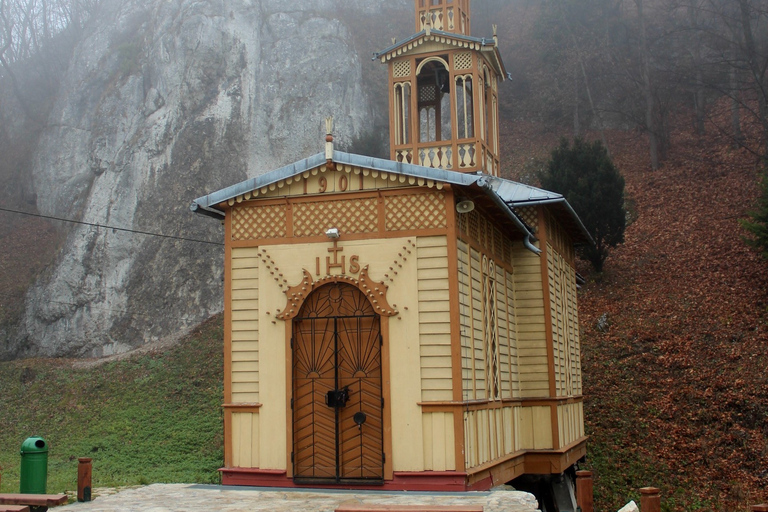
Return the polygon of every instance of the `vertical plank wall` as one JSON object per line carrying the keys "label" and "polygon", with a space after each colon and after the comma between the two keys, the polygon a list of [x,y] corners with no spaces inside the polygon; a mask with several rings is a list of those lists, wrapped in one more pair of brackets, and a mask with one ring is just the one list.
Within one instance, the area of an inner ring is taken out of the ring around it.
{"label": "vertical plank wall", "polygon": [[[500,232],[491,226],[472,218],[469,225],[480,224],[476,229],[484,231],[485,250],[481,251],[462,240],[457,242],[462,364],[462,379],[463,399],[469,401],[480,401],[478,405],[466,408],[464,412],[465,434],[465,464],[467,468],[477,467],[519,450],[516,440],[515,407],[501,400],[519,397],[519,376],[515,306],[515,286],[513,273],[498,264],[484,269],[483,261],[498,261],[499,253],[503,253]],[[484,325],[493,315],[485,310],[489,307],[495,308],[495,325]],[[493,387],[494,380],[499,382],[499,394],[494,396]],[[490,362],[492,357],[498,357],[497,365]],[[497,375],[491,375],[495,368]],[[493,290],[489,288],[492,280]],[[495,354],[492,348],[495,344]]]}

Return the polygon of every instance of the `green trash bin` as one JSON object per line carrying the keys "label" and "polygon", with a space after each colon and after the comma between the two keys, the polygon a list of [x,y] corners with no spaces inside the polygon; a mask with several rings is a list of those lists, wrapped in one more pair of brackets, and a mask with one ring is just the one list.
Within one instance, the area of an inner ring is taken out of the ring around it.
{"label": "green trash bin", "polygon": [[34,436],[26,439],[21,446],[20,492],[23,494],[46,494],[47,482],[48,448],[48,444],[42,437]]}

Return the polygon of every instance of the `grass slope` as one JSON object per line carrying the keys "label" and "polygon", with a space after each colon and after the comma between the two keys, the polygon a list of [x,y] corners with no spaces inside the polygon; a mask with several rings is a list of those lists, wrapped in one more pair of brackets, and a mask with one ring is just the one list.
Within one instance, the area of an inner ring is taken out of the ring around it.
{"label": "grass slope", "polygon": [[221,405],[223,399],[222,322],[220,315],[202,325],[194,334],[165,352],[140,354],[121,360],[84,368],[70,360],[22,360],[0,364],[0,454],[0,492],[18,492],[20,459],[19,449],[26,436],[40,435],[50,442],[48,492],[76,491],[77,457],[93,457],[93,487],[106,487],[163,482],[213,483],[220,481],[217,469],[223,465],[223,451]]}

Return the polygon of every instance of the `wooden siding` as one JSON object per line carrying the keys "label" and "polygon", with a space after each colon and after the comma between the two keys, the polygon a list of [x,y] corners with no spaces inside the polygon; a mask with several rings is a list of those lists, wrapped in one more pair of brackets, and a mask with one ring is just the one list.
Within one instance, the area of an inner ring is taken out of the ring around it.
{"label": "wooden siding", "polygon": [[584,437],[583,406],[582,401],[558,405],[557,411],[558,417],[560,446],[565,447],[579,440]]}
{"label": "wooden siding", "polygon": [[573,258],[572,244],[565,233],[551,216],[547,215],[547,269],[550,299],[550,312],[554,352],[555,382],[557,396],[566,396],[581,395],[582,389],[576,279]]}
{"label": "wooden siding", "polygon": [[518,451],[516,443],[515,411],[517,407],[508,407],[502,407],[464,411],[465,431],[465,464],[469,470]]}
{"label": "wooden siding", "polygon": [[519,430],[519,448],[523,450],[530,449],[540,450],[545,449],[553,449],[553,442],[551,414],[552,408],[548,406],[519,407],[515,409],[516,420]]}
{"label": "wooden siding", "polygon": [[508,398],[519,397],[520,391],[517,340],[517,332],[515,311],[514,275],[500,266],[496,266],[498,339],[500,360],[501,394],[502,398]]}
{"label": "wooden siding", "polygon": [[259,401],[259,265],[258,248],[232,248],[232,257],[231,326],[231,361],[232,403],[254,403]]}
{"label": "wooden siding", "polygon": [[232,413],[231,427],[232,451],[232,467],[249,468],[256,468],[260,466],[259,455],[259,415],[255,412],[248,412],[246,413]]}
{"label": "wooden siding", "polygon": [[426,412],[422,414],[424,447],[424,471],[449,471],[456,470],[455,451],[454,418],[453,413],[447,412]]}
{"label": "wooden siding", "polygon": [[465,242],[460,240],[458,246],[460,308],[462,353],[463,398],[467,400],[482,399],[487,398],[486,367],[485,345],[483,331],[481,257],[481,253]]}
{"label": "wooden siding", "polygon": [[544,301],[540,257],[524,247],[522,243],[516,243],[513,249],[514,283],[519,373],[521,397],[542,397],[549,396],[549,375],[547,353],[547,341],[544,314]]}
{"label": "wooden siding", "polygon": [[453,394],[451,346],[450,303],[448,267],[447,239],[444,235],[434,237],[418,237],[417,242],[417,258],[419,331],[422,401],[452,400]]}

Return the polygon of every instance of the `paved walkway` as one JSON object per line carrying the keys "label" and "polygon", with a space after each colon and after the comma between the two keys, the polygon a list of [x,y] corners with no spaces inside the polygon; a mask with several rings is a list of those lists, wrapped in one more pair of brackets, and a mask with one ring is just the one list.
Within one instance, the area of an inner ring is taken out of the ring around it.
{"label": "paved walkway", "polygon": [[452,493],[353,491],[302,490],[205,485],[173,484],[155,484],[147,486],[131,488],[112,494],[101,495],[99,488],[94,490],[95,499],[87,503],[75,503],[50,510],[66,512],[192,512],[215,511],[229,512],[242,511],[298,512],[333,512],[340,504],[456,505],[484,505],[484,512],[535,512],[538,507],[535,498],[530,494],[509,490],[499,490],[487,492]]}

